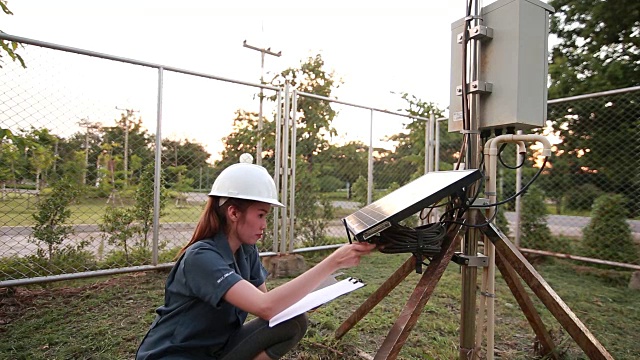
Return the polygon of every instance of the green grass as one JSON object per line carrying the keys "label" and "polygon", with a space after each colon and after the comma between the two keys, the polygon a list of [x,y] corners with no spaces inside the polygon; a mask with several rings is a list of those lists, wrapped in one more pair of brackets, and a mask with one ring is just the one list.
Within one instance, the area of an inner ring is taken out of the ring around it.
{"label": "green grass", "polygon": [[[34,221],[32,216],[37,210],[34,197],[28,200],[27,197],[14,197],[6,198],[6,200],[0,202],[0,226],[34,226]],[[107,200],[103,198],[85,198],[80,202],[70,206],[71,214],[68,224],[95,224],[100,223],[106,208],[113,205],[106,202]],[[176,206],[175,201],[169,200],[166,205],[161,218],[161,222],[197,222],[202,211],[204,204],[192,204]],[[131,206],[123,199],[122,206]],[[118,202],[117,206],[121,206]]]}
{"label": "green grass", "polygon": [[[154,316],[154,309],[162,303],[166,272],[148,272],[113,277],[17,288],[11,291],[0,288],[0,359],[131,359]],[[413,273],[340,340],[334,339],[334,332],[349,315],[396,270],[409,255],[391,255],[375,254],[364,259],[359,267],[345,271],[346,275],[362,278],[369,285],[322,307],[311,314],[308,333],[299,345],[286,359],[357,359],[360,351],[374,356],[421,275]],[[640,345],[637,341],[637,331],[640,327],[640,292],[626,288],[630,273],[581,267],[565,261],[555,260],[539,265],[539,271],[574,312],[616,359],[638,359]],[[448,268],[401,351],[399,359],[454,359],[458,357],[460,301],[460,281],[459,266],[452,264]],[[534,339],[533,332],[503,281],[498,277],[496,284],[496,356],[501,359],[531,359]],[[542,316],[567,359],[587,359],[580,349],[542,305],[535,300]],[[306,257],[309,264],[318,260],[323,254],[311,253]],[[268,282],[270,289],[288,279],[273,279]]]}

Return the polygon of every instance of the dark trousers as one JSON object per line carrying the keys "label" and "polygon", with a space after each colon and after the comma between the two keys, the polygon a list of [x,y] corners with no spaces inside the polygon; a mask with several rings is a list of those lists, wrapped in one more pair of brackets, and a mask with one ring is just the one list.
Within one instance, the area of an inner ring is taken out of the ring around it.
{"label": "dark trousers", "polygon": [[268,322],[259,318],[254,319],[244,324],[241,329],[232,335],[224,349],[220,360],[248,360],[253,358],[263,351],[272,359],[278,359],[284,355],[294,347],[302,338],[306,332],[308,323],[308,318],[306,313],[298,316],[270,328]]}

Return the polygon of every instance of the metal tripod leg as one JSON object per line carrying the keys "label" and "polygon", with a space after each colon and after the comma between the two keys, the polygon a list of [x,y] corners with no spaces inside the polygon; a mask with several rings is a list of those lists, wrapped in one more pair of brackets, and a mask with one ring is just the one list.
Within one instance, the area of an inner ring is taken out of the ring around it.
{"label": "metal tripod leg", "polygon": [[562,300],[543,278],[524,257],[519,251],[501,231],[493,224],[489,224],[480,229],[494,244],[496,249],[496,253],[500,255],[505,263],[509,263],[518,274],[531,289],[590,359],[614,359],[598,341],[594,336]]}
{"label": "metal tripod leg", "polygon": [[373,359],[396,359],[409,334],[415,325],[424,307],[428,301],[455,252],[456,247],[459,245],[460,239],[456,231],[453,236],[449,235],[444,239],[442,251],[436,256],[432,260],[422,276],[400,315],[397,319],[376,355]]}

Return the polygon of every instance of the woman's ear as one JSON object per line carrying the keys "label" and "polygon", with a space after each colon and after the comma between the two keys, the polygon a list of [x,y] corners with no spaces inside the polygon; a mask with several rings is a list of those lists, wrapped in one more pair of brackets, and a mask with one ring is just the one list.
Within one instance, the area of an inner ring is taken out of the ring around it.
{"label": "woman's ear", "polygon": [[231,205],[227,207],[227,217],[230,222],[234,222],[238,221],[240,214],[238,210],[235,206]]}

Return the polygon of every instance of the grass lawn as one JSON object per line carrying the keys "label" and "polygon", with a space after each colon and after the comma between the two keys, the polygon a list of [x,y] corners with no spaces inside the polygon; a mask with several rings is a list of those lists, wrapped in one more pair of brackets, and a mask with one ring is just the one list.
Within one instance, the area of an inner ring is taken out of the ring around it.
{"label": "grass lawn", "polygon": [[[0,290],[0,359],[131,359],[154,316],[154,310],[163,300],[163,286],[167,272],[147,272],[111,277]],[[303,341],[286,359],[353,359],[364,358],[363,354],[374,355],[381,344],[421,275],[413,273],[339,341],[334,338],[334,331],[409,255],[393,255],[375,254],[364,259],[358,268],[345,270],[345,275],[355,276],[367,281],[367,286],[321,307],[310,315],[310,327]],[[637,340],[640,326],[640,292],[626,288],[630,273],[599,270],[580,266],[561,260],[553,260],[538,266],[540,272],[574,312],[616,359],[636,359],[640,357],[640,344]],[[460,280],[459,267],[453,263],[447,270],[400,353],[400,359],[454,359],[458,357],[460,301]],[[496,284],[496,356],[501,359],[533,359],[534,334],[504,282],[498,278]],[[539,302],[535,300],[548,328],[567,359],[586,359],[585,355]],[[321,254],[307,254],[307,263],[312,264]],[[269,280],[269,288],[283,283],[286,279]]]}
{"label": "grass lawn", "polygon": [[[34,199],[27,201],[26,197],[17,198],[17,196],[0,201],[0,226],[33,226],[35,222],[32,216],[37,210]],[[102,198],[83,198],[81,202],[70,205],[71,216],[67,223],[70,224],[96,224],[101,223],[106,208],[113,205],[106,203],[106,199]],[[167,202],[161,218],[161,222],[197,222],[205,204],[189,204],[176,206],[175,201],[169,200]],[[122,206],[131,206],[132,204],[123,203]]]}

